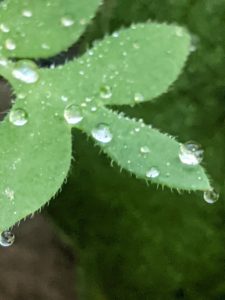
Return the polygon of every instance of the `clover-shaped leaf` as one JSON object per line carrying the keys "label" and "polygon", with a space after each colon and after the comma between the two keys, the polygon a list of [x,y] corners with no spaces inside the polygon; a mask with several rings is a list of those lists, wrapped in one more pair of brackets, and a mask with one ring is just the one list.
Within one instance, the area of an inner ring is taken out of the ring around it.
{"label": "clover-shaped leaf", "polygon": [[66,49],[73,44],[84,30],[87,24],[94,15],[97,8],[101,3],[101,0],[84,0],[80,1],[68,0],[50,0],[46,1],[42,0],[27,0],[23,1],[19,0],[8,0],[2,2],[0,6],[0,39],[2,42],[2,48],[0,51],[3,55],[8,57],[45,58],[56,54]]}
{"label": "clover-shaped leaf", "polygon": [[[11,111],[0,127],[1,142],[0,147],[0,231],[7,229],[18,221],[35,212],[53,197],[62,184],[69,170],[71,158],[71,128],[74,126],[84,131],[117,163],[138,177],[173,188],[189,190],[210,190],[210,184],[201,166],[187,167],[178,160],[179,144],[172,138],[138,121],[132,120],[107,108],[109,104],[133,104],[154,98],[167,90],[179,74],[189,53],[190,37],[181,27],[155,24],[136,25],[116,33],[95,44],[83,57],[53,69],[38,69],[36,65],[30,61],[24,60],[13,62],[7,60],[4,56],[44,57],[41,45],[47,33],[40,31],[40,36],[36,41],[37,47],[30,43],[31,52],[28,54],[29,45],[18,40],[19,47],[11,50],[15,54],[9,55],[8,51],[2,50],[0,61],[0,72],[12,85],[17,98]],[[63,39],[65,34],[52,27],[48,36],[53,52],[46,54],[50,55],[67,47],[73,40],[76,35],[65,35],[66,42],[55,48],[55,36]],[[52,10],[45,14],[45,27],[50,16],[58,16],[52,3]],[[72,15],[77,6],[87,6],[87,3],[79,4],[75,1],[74,7],[69,0]],[[36,7],[36,11],[43,11],[43,3],[30,2]],[[11,27],[10,32],[14,38],[18,36],[16,27]],[[92,11],[96,8],[97,1],[93,1]],[[22,28],[26,22],[18,21]]]}

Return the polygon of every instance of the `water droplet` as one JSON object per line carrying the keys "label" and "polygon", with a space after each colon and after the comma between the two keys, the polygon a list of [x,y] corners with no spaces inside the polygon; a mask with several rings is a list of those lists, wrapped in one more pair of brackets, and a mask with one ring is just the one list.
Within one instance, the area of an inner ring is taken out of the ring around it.
{"label": "water droplet", "polygon": [[144,100],[144,96],[143,95],[139,93],[135,93],[134,97],[134,101],[137,103],[143,102]]}
{"label": "water droplet", "polygon": [[9,114],[9,120],[13,125],[17,126],[21,126],[25,125],[28,121],[28,115],[26,111],[22,109],[14,109],[16,110],[12,110]]}
{"label": "water droplet", "polygon": [[3,231],[0,236],[0,246],[4,247],[8,247],[12,245],[14,243],[15,239],[15,235],[10,231]]}
{"label": "water droplet", "polygon": [[23,82],[30,84],[37,82],[38,78],[39,80],[38,68],[36,64],[31,61],[27,60],[21,60],[16,63],[14,68],[12,72],[13,77]]}
{"label": "water droplet", "polygon": [[6,58],[0,57],[0,65],[6,67],[8,64],[8,62]]}
{"label": "water droplet", "polygon": [[9,27],[5,24],[1,23],[0,26],[0,30],[5,33],[8,33],[10,31]]}
{"label": "water droplet", "polygon": [[100,142],[105,144],[111,142],[113,136],[110,130],[108,125],[103,123],[99,124],[98,123],[97,127],[92,130],[91,133],[94,139]]}
{"label": "water droplet", "polygon": [[159,170],[157,168],[153,167],[151,169],[146,172],[146,177],[149,178],[153,178],[151,179],[156,178],[160,175],[160,174]]}
{"label": "water droplet", "polygon": [[63,95],[62,94],[61,99],[63,102],[67,102],[68,101],[68,97]]}
{"label": "water droplet", "polygon": [[145,146],[143,146],[140,148],[140,152],[144,154],[150,153],[150,151],[149,147]]}
{"label": "water droplet", "polygon": [[74,104],[71,104],[66,107],[64,111],[64,117],[67,123],[73,125],[80,123],[83,119],[83,116],[78,106]]}
{"label": "water droplet", "polygon": [[210,191],[205,191],[203,195],[204,199],[207,203],[212,204],[218,201],[219,197],[219,194],[217,193],[213,190],[208,190]]}
{"label": "water droplet", "polygon": [[32,17],[33,13],[32,15],[32,11],[28,10],[23,10],[22,12],[22,16],[29,18]]}
{"label": "water droplet", "polygon": [[16,49],[16,45],[14,41],[11,39],[7,39],[5,42],[5,48],[8,50],[12,51]]}
{"label": "water droplet", "polygon": [[100,92],[100,97],[103,99],[110,99],[112,96],[112,92],[111,87],[106,85],[106,86],[101,87]]}
{"label": "water droplet", "polygon": [[182,37],[184,33],[183,29],[180,27],[176,27],[176,31],[175,32],[178,37]]}
{"label": "water droplet", "polygon": [[195,166],[200,164],[203,158],[203,154],[204,152],[200,145],[199,145],[192,141],[180,145],[180,149],[179,156],[180,160],[183,164]]}
{"label": "water droplet", "polygon": [[69,16],[65,16],[61,18],[61,24],[65,27],[70,27],[74,24],[74,20],[70,17]]}

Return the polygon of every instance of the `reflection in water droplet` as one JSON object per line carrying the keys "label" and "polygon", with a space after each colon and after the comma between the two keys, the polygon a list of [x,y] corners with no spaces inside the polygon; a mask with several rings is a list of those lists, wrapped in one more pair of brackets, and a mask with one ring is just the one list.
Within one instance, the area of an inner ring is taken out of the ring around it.
{"label": "reflection in water droplet", "polygon": [[207,203],[212,204],[218,201],[219,197],[219,194],[217,193],[213,190],[208,190],[210,191],[205,191],[203,195],[204,199]]}
{"label": "reflection in water droplet", "polygon": [[12,51],[16,49],[16,45],[14,41],[11,39],[7,39],[5,42],[5,48],[8,50]]}
{"label": "reflection in water droplet", "polygon": [[103,123],[99,124],[91,131],[91,133],[94,139],[100,142],[105,144],[111,142],[113,136],[110,130],[108,125]]}
{"label": "reflection in water droplet", "polygon": [[28,60],[21,60],[16,63],[14,68],[12,72],[13,77],[19,80],[28,84],[31,84],[37,82],[39,78],[38,69],[37,65],[33,62]]}
{"label": "reflection in water droplet", "polygon": [[108,99],[112,97],[112,92],[111,87],[106,85],[106,86],[101,87],[100,92],[100,97],[103,99]]}
{"label": "reflection in water droplet", "polygon": [[15,235],[10,231],[3,231],[0,236],[0,246],[4,247],[8,247],[12,245],[14,243],[15,239]]}
{"label": "reflection in water droplet", "polygon": [[144,154],[146,154],[150,152],[150,151],[149,147],[145,146],[143,146],[140,148],[140,152]]}
{"label": "reflection in water droplet", "polygon": [[66,107],[64,111],[64,117],[67,123],[73,125],[80,123],[83,119],[83,116],[78,106],[74,104],[71,104]]}
{"label": "reflection in water droplet", "polygon": [[65,16],[61,18],[61,24],[65,27],[70,27],[74,24],[74,20],[70,17],[69,16]]}
{"label": "reflection in water droplet", "polygon": [[25,125],[28,121],[28,115],[26,111],[22,109],[14,109],[16,110],[12,110],[9,114],[9,120],[13,125],[17,126],[21,126]]}
{"label": "reflection in water droplet", "polygon": [[183,164],[195,166],[200,164],[203,158],[203,154],[204,152],[200,145],[199,145],[192,141],[180,145],[180,149],[179,156],[180,160]]}
{"label": "reflection in water droplet", "polygon": [[139,93],[135,93],[134,97],[134,101],[137,103],[143,102],[144,100],[144,96],[143,95]]}
{"label": "reflection in water droplet", "polygon": [[149,178],[153,178],[151,179],[156,178],[160,175],[160,174],[159,170],[157,168],[153,167],[151,169],[146,172],[146,177]]}

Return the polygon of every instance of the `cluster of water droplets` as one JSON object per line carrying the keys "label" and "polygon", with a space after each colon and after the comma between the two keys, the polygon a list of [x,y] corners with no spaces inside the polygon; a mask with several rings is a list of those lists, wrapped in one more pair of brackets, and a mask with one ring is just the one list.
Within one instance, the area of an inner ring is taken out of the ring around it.
{"label": "cluster of water droplets", "polygon": [[0,246],[3,247],[7,247],[12,246],[15,240],[15,236],[12,232],[7,230],[8,231],[3,231],[0,236]]}
{"label": "cluster of water droplets", "polygon": [[[181,162],[185,165],[190,166],[197,166],[202,162],[204,153],[202,146],[193,141],[190,141],[180,145],[179,158]],[[219,198],[219,194],[214,190],[208,190],[203,193],[203,197],[206,202],[210,204],[216,203]],[[201,177],[198,178],[201,179]]]}

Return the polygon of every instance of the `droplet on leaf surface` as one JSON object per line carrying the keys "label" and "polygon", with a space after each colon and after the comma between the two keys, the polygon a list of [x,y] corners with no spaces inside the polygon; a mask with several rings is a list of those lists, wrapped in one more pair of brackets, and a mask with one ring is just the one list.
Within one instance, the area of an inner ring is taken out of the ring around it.
{"label": "droplet on leaf surface", "polygon": [[108,125],[103,123],[100,124],[98,124],[91,132],[93,138],[99,142],[104,143],[102,144],[106,144],[112,141],[113,136]]}
{"label": "droplet on leaf surface", "polygon": [[153,167],[146,172],[146,177],[149,178],[153,178],[151,179],[157,178],[160,174],[159,170],[157,168]]}
{"label": "droplet on leaf surface", "polygon": [[65,16],[61,18],[61,24],[65,27],[70,27],[74,24],[74,20],[70,17],[69,16]]}
{"label": "droplet on leaf surface", "polygon": [[24,126],[28,121],[28,116],[27,112],[23,109],[17,108],[19,109],[12,110],[9,114],[9,120],[13,125],[18,126]]}
{"label": "droplet on leaf surface", "polygon": [[80,123],[83,119],[83,116],[78,106],[74,104],[71,104],[66,107],[64,111],[64,117],[67,123],[73,125]]}
{"label": "droplet on leaf surface", "polygon": [[28,60],[21,60],[16,63],[14,68],[12,72],[13,77],[25,83],[30,84],[37,82],[39,78],[38,69],[37,65],[33,62]]}
{"label": "droplet on leaf surface", "polygon": [[192,141],[191,141],[184,144],[181,144],[180,147],[179,157],[181,162],[184,164],[192,166],[199,165],[203,159],[203,154],[204,152],[200,145]]}

